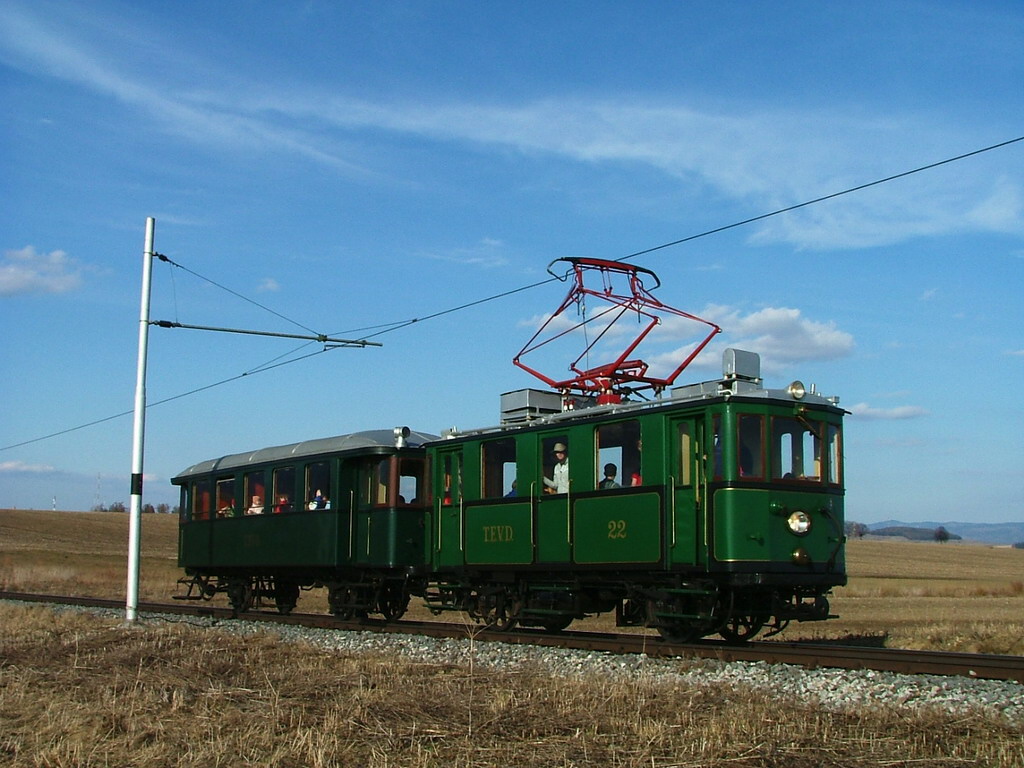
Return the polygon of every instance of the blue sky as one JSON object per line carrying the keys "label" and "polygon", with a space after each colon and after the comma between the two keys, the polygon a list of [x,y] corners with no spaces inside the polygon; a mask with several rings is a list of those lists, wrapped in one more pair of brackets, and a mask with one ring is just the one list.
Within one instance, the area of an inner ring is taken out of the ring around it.
{"label": "blue sky", "polygon": [[[191,324],[356,336],[544,280],[548,263],[559,257],[616,258],[1024,135],[1024,7],[1019,2],[695,3],[284,2],[80,3],[4,0],[0,8],[0,311],[1,315],[0,506],[82,509],[129,499],[131,416],[42,440],[37,438],[132,410],[145,218],[156,218],[156,249],[190,270],[275,311],[273,315],[181,269],[155,264],[151,317]],[[717,322],[725,330],[680,380],[713,378],[726,345],[758,351],[769,386],[811,381],[847,408],[847,516],[857,520],[1023,520],[1020,379],[1024,369],[1024,141],[987,153],[635,259],[659,275],[661,301]],[[293,341],[154,328],[150,335],[145,502],[176,502],[168,478],[197,460],[269,445],[404,423],[426,432],[496,424],[501,392],[540,384],[510,364],[543,315],[561,302],[567,286],[550,283],[374,337],[383,347],[333,350],[158,405],[159,401],[320,349]],[[686,340],[664,338],[660,355]]]}

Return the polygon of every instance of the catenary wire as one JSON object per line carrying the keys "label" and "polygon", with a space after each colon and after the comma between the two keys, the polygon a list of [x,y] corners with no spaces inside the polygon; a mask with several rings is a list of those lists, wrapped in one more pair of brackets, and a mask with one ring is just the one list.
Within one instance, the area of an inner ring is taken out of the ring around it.
{"label": "catenary wire", "polygon": [[[726,225],[713,228],[682,238],[621,256],[617,261],[624,261],[746,225],[876,186],[1024,141],[1024,135],[912,169]],[[432,313],[425,316],[375,325],[360,329],[348,329],[335,332],[348,334],[366,330],[381,329],[365,338],[371,338],[539,287],[560,279],[552,277],[536,282]],[[255,374],[303,360],[332,350],[327,348],[296,358],[271,365],[266,364],[234,376],[149,404],[147,408],[179,399]],[[183,266],[160,254],[155,254],[161,259],[240,298],[314,334],[318,332]],[[10,445],[0,447],[0,452],[59,436],[128,415],[132,410],[117,414],[40,437]],[[308,345],[301,346],[273,359],[271,363]]]}
{"label": "catenary wire", "polygon": [[[324,348],[293,359],[276,362],[296,350],[277,357],[268,362],[249,370],[206,385],[159,400],[147,404],[146,409],[161,405],[196,394],[245,377],[271,370],[321,354],[331,351],[333,348]],[[0,447],[0,450],[7,450],[31,444],[67,434],[133,414],[134,410],[128,410],[99,419],[11,445]]]}
{"label": "catenary wire", "polygon": [[172,260],[165,255],[156,253],[154,256],[161,260],[217,287],[244,301],[245,301],[315,335],[319,333],[297,321],[290,318],[266,306],[188,268]]}

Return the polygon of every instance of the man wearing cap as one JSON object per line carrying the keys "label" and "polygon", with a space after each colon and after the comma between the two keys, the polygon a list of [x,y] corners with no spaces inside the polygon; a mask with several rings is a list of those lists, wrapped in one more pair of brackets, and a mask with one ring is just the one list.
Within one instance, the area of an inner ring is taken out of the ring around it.
{"label": "man wearing cap", "polygon": [[554,445],[552,451],[556,460],[553,470],[553,477],[550,479],[544,476],[543,481],[546,487],[552,489],[555,494],[569,493],[569,472],[567,450],[567,446],[560,442]]}

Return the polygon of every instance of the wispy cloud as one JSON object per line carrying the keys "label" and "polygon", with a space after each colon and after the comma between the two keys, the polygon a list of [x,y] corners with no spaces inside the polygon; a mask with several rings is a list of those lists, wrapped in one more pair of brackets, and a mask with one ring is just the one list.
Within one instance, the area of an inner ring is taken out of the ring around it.
{"label": "wispy cloud", "polygon": [[[688,190],[697,186],[735,200],[754,214],[789,206],[978,147],[984,128],[937,125],[932,117],[907,114],[889,117],[829,108],[767,109],[746,104],[708,109],[696,107],[683,96],[659,100],[628,96],[587,99],[558,93],[514,103],[371,101],[350,98],[298,83],[276,85],[208,58],[217,54],[181,52],[177,46],[149,35],[146,45],[185,61],[184,70],[202,71],[203,91],[196,91],[175,68],[139,68],[119,42],[128,35],[98,23],[86,26],[9,7],[0,9],[0,57],[12,66],[79,85],[141,111],[166,131],[203,146],[293,154],[351,176],[379,180],[386,174],[372,166],[370,147],[403,138],[449,145],[513,149],[525,157],[590,164],[634,165],[658,171]],[[760,222],[749,237],[753,243],[787,242],[801,248],[830,249],[892,244],[909,238],[961,232],[1024,232],[1024,182],[1007,171],[993,175],[991,162],[977,157],[959,167],[955,186],[942,169],[833,201]]]}
{"label": "wispy cloud", "polygon": [[858,403],[848,409],[853,416],[871,420],[901,420],[917,418],[928,415],[928,411],[918,406],[900,406],[889,408],[880,408],[871,406],[866,403]]}
{"label": "wispy cloud", "polygon": [[[836,111],[767,110],[707,111],[678,102],[651,104],[627,97],[618,100],[586,101],[572,98],[540,100],[513,105],[452,104],[438,105],[356,103],[336,98],[306,103],[287,96],[277,104],[282,113],[323,121],[342,129],[373,128],[431,138],[512,147],[531,157],[545,154],[587,163],[631,163],[654,168],[688,186],[700,184],[761,209],[783,208],[906,170],[910,136],[918,163],[925,164],[966,148],[976,140],[967,132],[956,134],[914,118],[890,119],[848,116]],[[1021,182],[1005,175],[993,181],[983,170],[960,174],[955,192],[940,174],[927,174],[844,198],[843,203],[819,205],[762,222],[751,239],[755,242],[787,241],[802,247],[829,249],[889,244],[911,237],[962,231],[1021,231],[1024,227]]]}
{"label": "wispy cloud", "polygon": [[[163,78],[156,72],[139,75],[113,52],[127,44],[113,19],[107,24],[77,24],[60,14],[53,18],[43,18],[12,6],[2,6],[0,10],[0,61],[23,70],[74,83],[140,111],[156,122],[163,130],[198,144],[238,150],[281,151],[296,154],[354,176],[376,177],[376,173],[338,151],[327,142],[310,138],[299,124],[286,125],[263,116],[251,116],[243,113],[228,99],[196,93]],[[147,33],[147,45],[184,59],[179,48],[170,44],[160,45],[160,41]],[[188,69],[204,72],[203,81],[215,79],[215,67],[194,61]],[[240,73],[221,73],[222,82],[235,75]]]}
{"label": "wispy cloud", "polygon": [[445,249],[434,249],[421,252],[422,257],[431,259],[456,263],[461,265],[488,268],[500,267],[508,264],[510,260],[506,244],[499,240],[490,238],[485,238],[472,245],[456,247]]}
{"label": "wispy cloud", "polygon": [[20,461],[8,461],[4,462],[0,462],[0,473],[26,473],[39,474],[52,472],[54,467],[42,464],[30,464]]}
{"label": "wispy cloud", "polygon": [[6,251],[0,265],[0,296],[8,296],[35,293],[64,293],[78,288],[82,282],[79,266],[63,250],[56,250],[49,253],[38,253],[32,245],[21,249]]}

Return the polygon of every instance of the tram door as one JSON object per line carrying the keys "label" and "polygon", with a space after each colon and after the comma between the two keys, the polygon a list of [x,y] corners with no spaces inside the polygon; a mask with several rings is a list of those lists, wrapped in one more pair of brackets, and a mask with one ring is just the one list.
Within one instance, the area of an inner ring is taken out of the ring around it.
{"label": "tram door", "polygon": [[703,422],[696,418],[677,419],[672,423],[670,432],[671,450],[671,463],[668,474],[670,489],[667,524],[669,561],[675,565],[696,564],[703,561],[702,550],[705,523],[704,506],[701,489],[704,485],[701,456],[703,441]]}
{"label": "tram door", "polygon": [[462,567],[465,560],[463,522],[464,508],[463,503],[463,447],[460,445],[438,451],[434,465],[434,529],[431,533],[434,564],[441,567]]}

